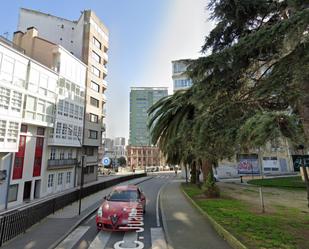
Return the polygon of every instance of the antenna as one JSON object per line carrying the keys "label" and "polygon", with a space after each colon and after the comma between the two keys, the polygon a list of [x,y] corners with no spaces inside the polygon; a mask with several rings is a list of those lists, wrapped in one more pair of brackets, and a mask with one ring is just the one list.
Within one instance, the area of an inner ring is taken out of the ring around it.
{"label": "antenna", "polygon": [[8,39],[9,33],[10,32],[4,32],[3,35],[6,39]]}

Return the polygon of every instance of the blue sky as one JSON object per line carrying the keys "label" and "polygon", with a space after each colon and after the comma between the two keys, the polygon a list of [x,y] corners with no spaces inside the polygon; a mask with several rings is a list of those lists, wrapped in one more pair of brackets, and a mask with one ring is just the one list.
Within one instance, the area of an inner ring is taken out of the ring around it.
{"label": "blue sky", "polygon": [[107,111],[107,137],[114,137],[119,136],[128,138],[129,132],[129,92],[131,86],[167,86],[172,93],[171,64],[172,60],[187,58],[197,58],[205,36],[210,31],[212,24],[207,21],[208,14],[205,10],[207,0],[66,0],[62,1],[58,0],[11,0],[1,3],[2,12],[0,16],[0,36],[8,32],[10,37],[16,29],[19,8],[23,7],[37,10],[72,20],[78,19],[81,10],[88,9],[94,10],[108,28],[110,32],[108,75],[107,103],[106,107]]}

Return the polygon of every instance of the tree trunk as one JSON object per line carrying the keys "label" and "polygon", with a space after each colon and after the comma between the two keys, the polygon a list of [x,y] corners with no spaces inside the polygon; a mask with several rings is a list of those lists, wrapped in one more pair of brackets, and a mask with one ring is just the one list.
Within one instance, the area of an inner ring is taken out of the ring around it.
{"label": "tree trunk", "polygon": [[213,170],[212,166],[213,166],[212,162],[208,160],[203,160],[202,162],[203,180],[204,182],[203,187],[204,195],[205,193],[206,197],[213,198],[218,197],[220,196],[220,192],[218,187],[215,184],[215,182],[213,174]]}
{"label": "tree trunk", "polygon": [[207,179],[209,174],[211,174],[212,179],[213,178],[212,165],[210,161],[208,160],[202,160],[202,168],[203,178],[203,182],[206,182]]}
{"label": "tree trunk", "polygon": [[196,184],[196,163],[194,160],[191,166],[191,173],[190,171],[191,179],[191,183]]}
{"label": "tree trunk", "polygon": [[187,184],[188,182],[188,168],[187,164],[184,164],[185,170],[185,178]]}

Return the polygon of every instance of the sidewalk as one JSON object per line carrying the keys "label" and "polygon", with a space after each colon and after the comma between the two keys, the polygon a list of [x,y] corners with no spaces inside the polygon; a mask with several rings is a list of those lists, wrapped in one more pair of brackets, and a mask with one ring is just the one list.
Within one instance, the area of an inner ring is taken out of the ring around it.
{"label": "sidewalk", "polygon": [[[57,241],[63,237],[70,230],[84,219],[94,212],[98,208],[104,197],[110,192],[111,188],[108,188],[82,199],[82,204],[81,209],[82,211],[80,217],[78,214],[78,202],[75,202],[68,206],[58,211],[44,219],[39,223],[36,224],[26,231],[26,233],[22,234],[14,239],[3,245],[3,249],[43,249],[52,248],[51,246]],[[134,179],[126,182],[126,184],[135,184],[146,180],[152,177],[142,177],[140,178]]]}
{"label": "sidewalk", "polygon": [[180,189],[180,181],[169,183],[162,191],[160,197],[163,223],[170,249],[227,249],[231,248],[225,240],[216,233],[207,219],[194,208],[186,199]]}
{"label": "sidewalk", "polygon": [[[36,204],[65,194],[75,191],[75,190],[81,188],[78,186],[59,192],[55,193],[42,197],[38,199],[34,199],[12,207],[10,207],[6,210],[0,210],[0,215],[4,215],[13,211],[16,210],[31,206]],[[96,181],[84,184],[84,187],[90,186],[96,184],[122,176],[124,175],[112,175],[110,176],[98,176],[98,180]],[[129,173],[127,174],[123,174],[126,175],[130,175]]]}

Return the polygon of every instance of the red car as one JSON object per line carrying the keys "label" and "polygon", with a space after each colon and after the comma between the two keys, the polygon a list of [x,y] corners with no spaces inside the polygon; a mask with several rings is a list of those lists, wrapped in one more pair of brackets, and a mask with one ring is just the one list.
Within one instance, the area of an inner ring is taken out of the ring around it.
{"label": "red car", "polygon": [[140,229],[143,224],[143,215],[145,212],[146,199],[143,193],[137,186],[133,185],[129,185],[125,186],[120,186],[114,187],[111,193],[106,197],[104,197],[104,201],[98,210],[96,217],[97,230],[119,231],[123,231],[136,230]]}

